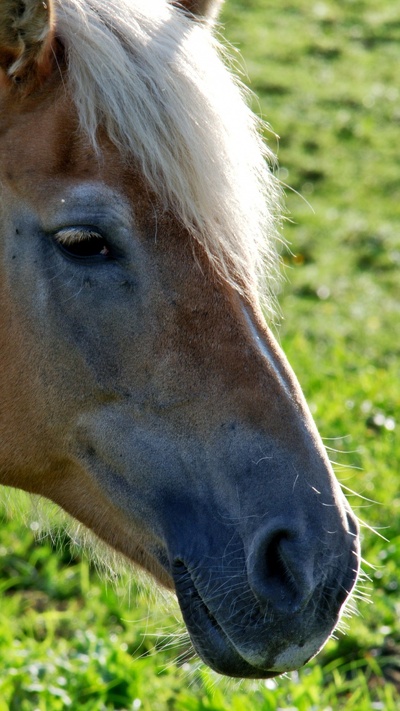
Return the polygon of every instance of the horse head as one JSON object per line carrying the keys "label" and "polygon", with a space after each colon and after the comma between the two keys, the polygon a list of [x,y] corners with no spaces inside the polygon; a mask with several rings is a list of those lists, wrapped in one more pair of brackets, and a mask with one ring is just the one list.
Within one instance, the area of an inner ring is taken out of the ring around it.
{"label": "horse head", "polygon": [[271,238],[265,254],[272,255],[277,188],[264,159],[253,119],[238,88],[219,59],[212,38],[212,25],[198,16],[215,17],[216,2],[151,3],[125,0],[3,0],[0,9],[0,188],[1,340],[0,483],[50,498],[126,558],[149,571],[162,585],[175,589],[193,644],[205,662],[221,673],[241,677],[268,677],[299,667],[316,654],[332,632],[356,580],[358,568],[357,523],[337,483],[298,382],[265,321],[258,298],[257,263],[264,264],[260,237],[265,226]]}

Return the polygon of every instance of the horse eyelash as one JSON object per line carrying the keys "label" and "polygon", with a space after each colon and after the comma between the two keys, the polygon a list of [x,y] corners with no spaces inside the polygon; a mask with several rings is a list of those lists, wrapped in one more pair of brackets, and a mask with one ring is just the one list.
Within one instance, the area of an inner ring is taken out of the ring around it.
{"label": "horse eyelash", "polygon": [[112,252],[106,239],[97,231],[89,228],[79,227],[67,227],[55,233],[54,237],[59,246],[71,254],[71,256],[82,258],[97,257],[109,258]]}
{"label": "horse eyelash", "polygon": [[61,244],[65,246],[71,246],[75,244],[86,240],[95,239],[104,239],[101,234],[93,230],[88,229],[70,228],[66,228],[61,230],[54,235],[55,239]]}

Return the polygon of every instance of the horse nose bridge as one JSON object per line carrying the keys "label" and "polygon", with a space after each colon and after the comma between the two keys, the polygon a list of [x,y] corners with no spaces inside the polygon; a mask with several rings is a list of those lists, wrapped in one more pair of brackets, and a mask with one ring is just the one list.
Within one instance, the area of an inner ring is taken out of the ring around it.
{"label": "horse nose bridge", "polygon": [[248,394],[242,399],[242,404],[248,404],[252,417],[264,422],[288,442],[290,438],[295,449],[307,432],[306,439],[309,445],[310,433],[314,444],[320,440],[314,423],[297,378],[286,357],[261,315],[240,301],[238,310],[242,326],[241,331],[243,340],[234,345],[237,367],[241,367],[243,387],[242,392]]}

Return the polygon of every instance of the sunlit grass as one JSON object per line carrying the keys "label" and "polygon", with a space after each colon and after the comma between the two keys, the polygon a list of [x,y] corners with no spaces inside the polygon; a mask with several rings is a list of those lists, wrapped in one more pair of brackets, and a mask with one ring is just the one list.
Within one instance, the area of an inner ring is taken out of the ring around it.
{"label": "sunlit grass", "polygon": [[[67,545],[62,551],[49,540],[35,541],[34,531],[15,521],[4,523],[0,540],[1,569],[0,644],[0,711],[143,709],[147,711],[275,711],[279,709],[303,711],[395,711],[400,706],[400,585],[399,401],[399,264],[400,177],[396,151],[400,126],[400,92],[398,82],[398,53],[400,30],[395,3],[385,0],[377,4],[371,0],[308,2],[304,0],[228,0],[223,15],[229,40],[241,48],[250,85],[258,97],[254,104],[281,138],[266,134],[271,146],[279,152],[281,179],[296,190],[287,194],[289,218],[284,229],[290,248],[283,255],[287,275],[280,298],[284,318],[278,334],[303,387],[337,473],[357,514],[367,525],[362,527],[365,578],[355,601],[358,612],[345,619],[348,630],[330,641],[322,654],[304,669],[276,681],[239,683],[221,680],[193,658],[175,611],[170,617],[152,598],[137,597],[134,582],[129,597],[100,582],[95,571]],[[371,531],[374,527],[388,542]]]}

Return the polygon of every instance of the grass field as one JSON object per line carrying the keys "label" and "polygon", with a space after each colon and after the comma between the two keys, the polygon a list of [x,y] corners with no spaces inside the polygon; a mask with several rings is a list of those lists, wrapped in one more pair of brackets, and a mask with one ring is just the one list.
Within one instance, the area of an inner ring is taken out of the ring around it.
{"label": "grass field", "polygon": [[279,298],[284,317],[277,333],[304,389],[319,428],[353,507],[363,521],[364,580],[360,592],[368,590],[370,601],[356,599],[358,613],[346,620],[347,632],[338,634],[317,658],[299,672],[277,680],[239,684],[220,680],[191,656],[184,638],[173,636],[183,631],[173,602],[170,613],[160,608],[159,601],[137,593],[135,582],[122,581],[115,586],[100,581],[95,570],[66,543],[63,547],[49,539],[35,541],[36,521],[27,525],[5,516],[0,539],[0,711],[102,711],[108,709],[156,711],[337,711],[393,711],[400,708],[400,615],[399,370],[400,168],[397,157],[400,127],[400,89],[398,79],[400,16],[394,0],[280,0],[228,0],[223,13],[224,34],[243,55],[244,79],[255,94],[254,107],[280,136],[266,131],[266,139],[279,156],[279,176],[287,186],[288,219],[283,230],[290,247],[283,252],[286,278]]}

